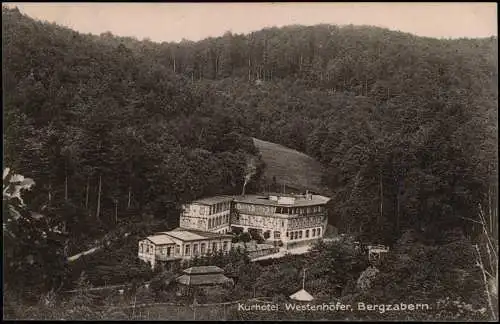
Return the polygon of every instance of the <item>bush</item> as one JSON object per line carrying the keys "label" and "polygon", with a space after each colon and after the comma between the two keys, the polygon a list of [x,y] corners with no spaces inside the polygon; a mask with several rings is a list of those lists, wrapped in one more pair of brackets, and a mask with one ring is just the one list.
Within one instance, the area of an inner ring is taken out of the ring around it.
{"label": "bush", "polygon": [[251,241],[252,239],[251,234],[247,232],[242,232],[244,233],[241,233],[239,237],[239,241],[244,242],[246,243]]}

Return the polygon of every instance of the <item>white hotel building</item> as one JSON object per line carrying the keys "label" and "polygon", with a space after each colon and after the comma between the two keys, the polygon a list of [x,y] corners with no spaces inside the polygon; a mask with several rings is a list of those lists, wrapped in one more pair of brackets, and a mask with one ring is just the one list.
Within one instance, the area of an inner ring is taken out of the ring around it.
{"label": "white hotel building", "polygon": [[242,231],[254,230],[261,234],[268,241],[276,243],[281,242],[285,248],[289,248],[299,245],[310,243],[318,240],[322,238],[326,229],[328,220],[326,206],[325,206],[331,199],[320,195],[307,194],[303,195],[284,195],[280,194],[270,195],[248,195],[235,197],[234,202],[234,209],[231,220],[231,227],[244,229]]}
{"label": "white hotel building", "polygon": [[305,195],[291,195],[279,194],[228,196],[219,196],[200,199],[184,205],[180,217],[180,227],[172,231],[158,233],[139,241],[139,258],[150,263],[153,268],[156,264],[170,261],[190,259],[196,255],[202,256],[213,251],[221,250],[227,253],[231,248],[231,232],[240,231],[252,231],[258,233],[269,243],[281,246],[286,249],[301,245],[309,244],[322,238],[325,232],[328,221],[326,205],[330,202],[330,198],[323,196],[306,193]]}
{"label": "white hotel building", "polygon": [[322,238],[327,225],[327,214],[326,205],[331,199],[324,196],[307,193],[303,195],[294,195],[276,194],[258,195],[252,194],[236,196],[218,196],[197,200],[183,206],[183,211],[180,217],[180,224],[182,228],[205,231],[222,234],[228,233],[237,230],[247,231],[252,230],[262,235],[266,241],[276,243],[281,242],[286,248],[305,242],[314,241]]}

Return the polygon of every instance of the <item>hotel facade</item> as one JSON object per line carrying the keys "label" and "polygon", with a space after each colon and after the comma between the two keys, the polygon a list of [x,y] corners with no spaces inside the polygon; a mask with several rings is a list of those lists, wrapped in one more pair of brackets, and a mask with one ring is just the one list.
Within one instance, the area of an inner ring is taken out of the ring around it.
{"label": "hotel facade", "polygon": [[261,235],[267,242],[282,245],[287,248],[318,240],[322,238],[326,229],[328,221],[326,205],[330,202],[330,198],[324,196],[307,193],[302,195],[269,194],[263,195],[219,196],[197,200],[183,206],[183,211],[180,218],[181,227],[218,233],[223,234],[238,231],[252,231]]}
{"label": "hotel facade", "polygon": [[159,263],[164,264],[170,261],[188,260],[196,256],[202,256],[217,251],[229,252],[232,247],[232,233],[241,232],[255,233],[261,236],[267,244],[286,249],[309,244],[319,240],[323,237],[328,223],[327,210],[326,206],[331,199],[324,196],[307,193],[302,195],[269,194],[263,195],[219,196],[200,199],[184,205],[180,217],[180,227],[168,232],[160,232],[139,241],[138,257],[151,264],[153,268]]}

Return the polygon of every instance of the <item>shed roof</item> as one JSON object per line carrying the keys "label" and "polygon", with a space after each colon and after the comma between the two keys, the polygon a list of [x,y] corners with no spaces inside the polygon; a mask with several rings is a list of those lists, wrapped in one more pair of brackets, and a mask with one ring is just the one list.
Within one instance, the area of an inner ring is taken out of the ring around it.
{"label": "shed roof", "polygon": [[235,282],[234,281],[220,273],[215,274],[204,274],[192,275],[186,274],[182,275],[176,279],[177,282],[184,285],[193,286],[209,286],[213,285],[232,284]]}
{"label": "shed roof", "polygon": [[224,270],[219,267],[215,266],[194,266],[196,267],[191,267],[187,269],[186,268],[183,272],[187,274],[209,274],[220,273],[224,273]]}

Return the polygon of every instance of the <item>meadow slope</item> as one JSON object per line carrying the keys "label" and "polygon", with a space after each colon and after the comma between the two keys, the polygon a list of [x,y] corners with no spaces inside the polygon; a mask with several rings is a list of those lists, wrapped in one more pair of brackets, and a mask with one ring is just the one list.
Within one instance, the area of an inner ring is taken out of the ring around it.
{"label": "meadow slope", "polygon": [[276,177],[277,184],[281,186],[285,184],[286,188],[300,190],[310,190],[323,193],[327,191],[321,180],[322,176],[323,168],[321,164],[313,158],[299,151],[274,143],[253,138],[254,144],[261,154],[262,158],[266,165],[263,175],[265,183],[273,184],[273,177]]}

